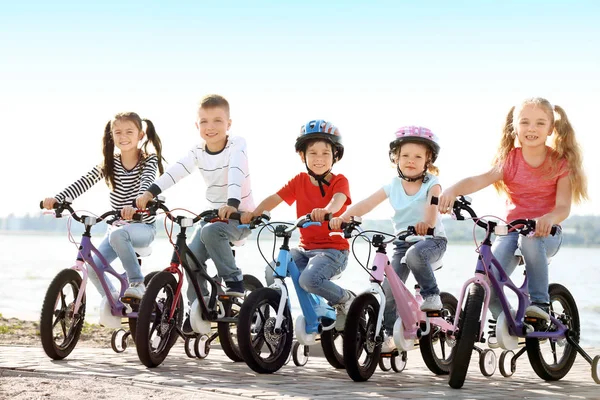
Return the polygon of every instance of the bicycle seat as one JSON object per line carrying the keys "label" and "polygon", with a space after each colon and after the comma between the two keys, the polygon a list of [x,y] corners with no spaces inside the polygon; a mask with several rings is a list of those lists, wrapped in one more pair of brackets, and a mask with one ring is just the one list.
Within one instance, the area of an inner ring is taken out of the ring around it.
{"label": "bicycle seat", "polygon": [[152,251],[152,247],[148,246],[149,247],[137,248],[134,247],[134,250],[137,256],[140,257],[146,257],[151,255]]}
{"label": "bicycle seat", "polygon": [[[431,266],[433,271],[436,271],[442,268],[443,266],[443,259],[439,259],[439,260],[432,263],[431,262]],[[406,254],[401,260],[402,265],[403,264],[406,264]]]}
{"label": "bicycle seat", "polygon": [[[517,248],[514,254],[515,256],[520,258],[518,265],[522,265],[525,264],[523,255],[520,248]],[[552,257],[547,257],[548,264],[550,264]]]}

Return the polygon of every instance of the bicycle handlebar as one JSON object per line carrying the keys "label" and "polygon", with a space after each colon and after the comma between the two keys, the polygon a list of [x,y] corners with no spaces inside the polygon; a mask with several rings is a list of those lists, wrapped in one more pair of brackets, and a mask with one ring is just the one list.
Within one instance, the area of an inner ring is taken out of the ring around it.
{"label": "bicycle handlebar", "polygon": [[[498,224],[494,222],[486,221],[481,220],[470,206],[471,202],[469,198],[464,196],[460,196],[454,201],[452,209],[457,220],[465,220],[464,216],[462,216],[461,211],[466,211],[473,219],[477,225],[487,230],[489,229],[493,230]],[[525,236],[536,230],[536,221],[532,219],[518,219],[507,223],[508,230],[514,230]],[[557,225],[553,225],[550,234],[554,236],[560,227]],[[433,196],[431,200],[431,205],[438,205],[438,197]]]}
{"label": "bicycle handlebar", "polygon": [[[109,224],[113,224],[121,215],[121,211],[113,210],[104,213],[98,217],[93,217],[86,215],[78,215],[71,206],[71,202],[67,201],[59,202],[58,201],[52,205],[55,212],[55,216],[61,219],[63,211],[67,210],[75,220],[81,223],[86,223],[85,218],[95,218],[95,220],[87,219],[87,224],[94,225],[101,222],[107,218],[113,216],[117,218],[115,220],[105,221]],[[142,221],[144,215],[138,214],[133,215],[133,220]],[[43,201],[40,201],[40,209],[44,209],[43,205]]]}

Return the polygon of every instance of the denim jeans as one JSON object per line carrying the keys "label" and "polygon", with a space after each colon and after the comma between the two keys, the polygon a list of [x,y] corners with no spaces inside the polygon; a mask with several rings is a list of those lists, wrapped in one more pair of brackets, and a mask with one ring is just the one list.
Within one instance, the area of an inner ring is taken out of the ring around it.
{"label": "denim jeans", "polygon": [[[306,250],[302,248],[294,248],[289,251],[300,272],[299,285],[309,293],[313,293],[324,298],[332,305],[339,303],[346,293],[346,290],[337,285],[330,280],[332,277],[339,274],[345,270],[347,265],[349,252],[347,250],[325,249]],[[273,270],[274,266],[266,266],[265,274],[267,285],[271,285],[274,281],[273,276]]]}
{"label": "denim jeans", "polygon": [[[154,224],[136,223],[132,223],[118,227],[110,227],[101,243],[98,247],[99,252],[102,254],[108,263],[112,263],[118,256],[127,275],[129,283],[143,282],[144,278],[134,248],[141,248],[150,246],[154,239],[156,234],[156,228]],[[98,277],[93,269],[89,267],[88,272],[89,279],[103,297],[105,294]],[[109,280],[106,281],[111,292],[119,293]],[[97,266],[101,265],[99,258],[95,255],[93,255],[94,262]]]}
{"label": "denim jeans", "polygon": [[[231,281],[243,281],[243,275],[241,270],[237,267],[235,258],[230,243],[244,239],[252,232],[247,228],[238,229],[239,222],[234,220],[229,220],[227,223],[223,222],[210,223],[202,221],[196,229],[188,246],[200,263],[200,266],[195,266],[188,257],[188,261],[193,269],[193,276],[199,283],[204,297],[209,294],[206,280],[200,275],[198,267],[203,268],[206,272],[206,261],[211,258],[214,263],[219,277],[226,282]],[[190,304],[197,298],[196,293],[190,279],[193,277],[187,276],[188,282],[187,296]]]}
{"label": "denim jeans", "polygon": [[[392,257],[392,267],[402,281],[405,283],[411,270],[415,278],[420,287],[420,292],[423,297],[440,293],[431,264],[441,259],[446,251],[447,243],[447,238],[435,237],[423,241],[408,243],[410,242],[398,241],[394,241],[394,253]],[[394,325],[397,317],[396,312],[396,304],[387,278],[383,284],[383,289],[385,294],[386,300],[383,325],[388,334],[392,334]],[[402,264],[401,261],[406,254],[406,264]]]}
{"label": "denim jeans", "polygon": [[[549,297],[548,288],[549,284],[548,263],[548,258],[554,256],[558,251],[562,242],[562,232],[560,229],[554,236],[542,237],[527,237],[515,232],[510,232],[504,236],[497,236],[493,243],[492,250],[494,256],[499,262],[508,276],[510,276],[517,266],[519,258],[514,255],[517,248],[521,249],[525,262],[526,273],[528,278],[528,288],[530,295],[530,301],[538,303],[549,303]],[[502,311],[500,300],[494,290],[492,290],[489,307],[495,320]]]}

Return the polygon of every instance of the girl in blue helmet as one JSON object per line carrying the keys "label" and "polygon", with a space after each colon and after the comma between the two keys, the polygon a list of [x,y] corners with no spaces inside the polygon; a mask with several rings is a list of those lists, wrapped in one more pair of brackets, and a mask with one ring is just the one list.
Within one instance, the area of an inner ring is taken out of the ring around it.
{"label": "girl in blue helmet", "polygon": [[[440,148],[437,137],[427,128],[415,126],[401,127],[396,133],[394,139],[390,144],[389,157],[396,167],[398,176],[364,200],[347,209],[339,218],[333,218],[330,223],[331,229],[339,229],[343,221],[349,222],[352,216],[364,216],[387,198],[395,211],[392,219],[396,233],[404,230],[409,226],[414,226],[418,235],[426,235],[429,228],[434,228],[434,236],[423,241],[415,242],[396,241],[391,265],[404,283],[411,270],[420,286],[424,301],[421,307],[422,311],[436,311],[442,309],[439,289],[431,265],[441,259],[446,249],[447,241],[444,229],[435,204],[431,205],[432,196],[440,197],[441,189],[437,176],[438,170],[435,164]],[[392,333],[396,317],[396,306],[388,281],[383,284],[386,300],[383,324],[387,335],[381,351],[387,353],[395,349]],[[406,265],[401,262],[406,254]]]}
{"label": "girl in blue helmet", "polygon": [[[259,216],[265,211],[269,211],[284,201],[291,206],[296,201],[296,210],[298,218],[309,213],[313,221],[323,222],[326,215],[331,214],[335,216],[342,214],[351,203],[348,179],[340,174],[336,175],[331,172],[332,166],[343,157],[344,150],[339,129],[326,120],[313,120],[302,126],[295,144],[296,151],[307,168],[307,172],[298,174],[278,191],[262,201],[253,212],[243,215],[242,222],[248,222],[254,216]],[[306,291],[321,296],[337,309],[336,329],[343,330],[346,314],[354,295],[335,284],[329,279],[346,269],[349,250],[348,241],[340,236],[330,236],[328,227],[326,223],[319,227],[315,226],[300,231],[300,247],[291,250],[291,254],[301,273],[299,283]],[[272,284],[272,268],[267,266],[267,283]]]}

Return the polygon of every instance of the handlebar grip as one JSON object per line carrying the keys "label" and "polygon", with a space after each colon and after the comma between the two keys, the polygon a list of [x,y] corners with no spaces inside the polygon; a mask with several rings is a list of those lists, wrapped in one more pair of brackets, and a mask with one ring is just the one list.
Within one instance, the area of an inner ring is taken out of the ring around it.
{"label": "handlebar grip", "polygon": [[40,209],[41,209],[45,208],[43,206],[43,201],[40,201],[39,205]]}
{"label": "handlebar grip", "polygon": [[438,205],[438,199],[439,201],[438,197],[434,196],[432,196],[430,204],[433,205]]}
{"label": "handlebar grip", "polygon": [[240,221],[241,217],[241,213],[239,212],[234,212],[229,215],[228,219],[233,219],[239,221]]}
{"label": "handlebar grip", "polygon": [[550,234],[553,236],[557,233],[560,228],[560,226],[554,225],[553,225],[551,229]]}
{"label": "handlebar grip", "polygon": [[427,235],[429,235],[433,236],[434,234],[435,228],[428,228],[427,233]]}
{"label": "handlebar grip", "polygon": [[137,221],[142,221],[143,219],[143,214],[139,214],[137,213],[133,215],[132,220]]}
{"label": "handlebar grip", "polygon": [[329,213],[324,216],[324,221],[330,221],[333,216],[333,213]]}

